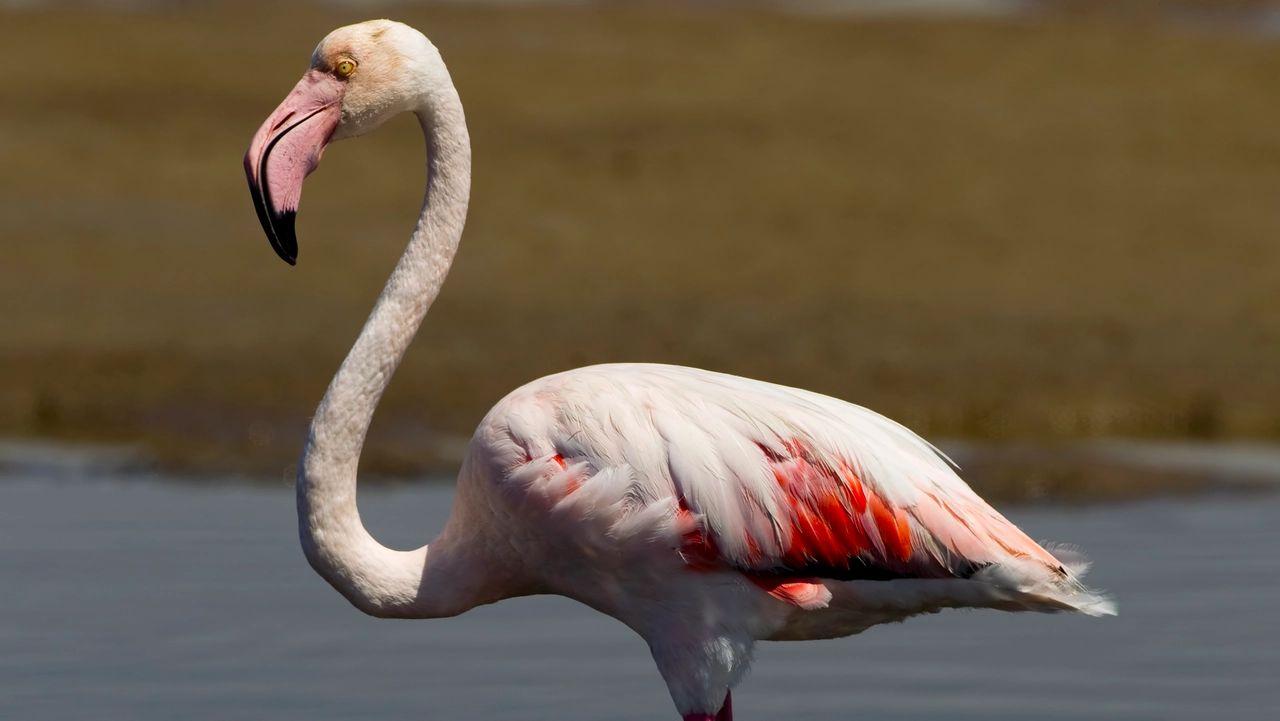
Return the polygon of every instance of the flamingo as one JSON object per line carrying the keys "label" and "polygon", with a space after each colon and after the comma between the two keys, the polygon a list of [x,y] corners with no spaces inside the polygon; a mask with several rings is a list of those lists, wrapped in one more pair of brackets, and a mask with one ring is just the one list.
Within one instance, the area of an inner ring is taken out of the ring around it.
{"label": "flamingo", "polygon": [[301,545],[313,569],[363,613],[386,618],[445,618],[503,599],[535,594],[561,594],[617,619],[643,637],[684,721],[731,721],[731,691],[748,670],[756,641],[834,638],[948,607],[1114,615],[1113,603],[1080,583],[1087,564],[1076,551],[1040,546],[971,491],[942,453],[901,425],[867,409],[812,392],[693,368],[648,363],[589,366],[532,381],[498,402],[475,430],[458,477],[455,503],[445,527],[431,544],[406,552],[383,547],[364,529],[357,508],[357,465],[376,405],[446,277],[463,231],[469,198],[471,150],[462,104],[439,52],[424,35],[403,23],[375,20],[334,30],[314,50],[309,70],[255,134],[244,161],[258,217],[276,253],[292,266],[298,253],[294,224],[304,178],[316,168],[327,142],[366,134],[403,111],[418,116],[429,153],[425,200],[415,230],[364,327],[321,400],[304,445],[296,486]]}

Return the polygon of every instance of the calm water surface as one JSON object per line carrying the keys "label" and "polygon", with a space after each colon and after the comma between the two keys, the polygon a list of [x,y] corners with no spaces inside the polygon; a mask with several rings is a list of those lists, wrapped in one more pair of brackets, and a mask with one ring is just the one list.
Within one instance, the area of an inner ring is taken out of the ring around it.
{"label": "calm water surface", "polygon": [[[506,719],[605,720],[675,719],[673,707],[641,641],[620,624],[565,599],[537,598],[508,601],[444,621],[385,621],[363,617],[310,571],[298,547],[290,488],[208,487],[129,480],[70,482],[0,477],[0,719]],[[1113,619],[952,611],[830,642],[761,644],[754,672],[734,696],[739,719],[977,719],[1275,720],[1280,712],[1280,496],[1212,498],[1081,509],[1015,509],[1008,514],[1035,538],[1078,542],[1097,560],[1090,581],[1117,594],[1122,615]],[[364,490],[360,501],[368,525],[388,546],[418,546],[443,525],[452,491],[439,485]]]}

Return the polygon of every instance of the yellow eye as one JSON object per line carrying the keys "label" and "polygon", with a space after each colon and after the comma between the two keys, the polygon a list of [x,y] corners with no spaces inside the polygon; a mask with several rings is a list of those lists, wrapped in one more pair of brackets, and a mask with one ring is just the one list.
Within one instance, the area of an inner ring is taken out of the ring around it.
{"label": "yellow eye", "polygon": [[357,67],[353,60],[345,59],[338,62],[335,67],[337,74],[341,77],[345,78],[351,76]]}

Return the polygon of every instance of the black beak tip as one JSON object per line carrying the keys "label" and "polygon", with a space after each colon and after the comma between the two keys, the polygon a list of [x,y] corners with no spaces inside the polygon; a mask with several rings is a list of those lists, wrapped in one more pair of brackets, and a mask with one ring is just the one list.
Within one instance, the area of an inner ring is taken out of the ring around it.
{"label": "black beak tip", "polygon": [[[257,215],[261,225],[277,255],[291,266],[296,265],[298,249],[295,231],[296,210],[277,212],[270,209],[270,198],[267,186],[259,182],[250,171],[249,184]],[[246,157],[246,167],[252,169],[250,162]]]}
{"label": "black beak tip", "polygon": [[272,213],[270,227],[268,234],[272,247],[280,258],[291,266],[296,265],[298,246],[295,231],[296,211],[287,211],[282,213]]}

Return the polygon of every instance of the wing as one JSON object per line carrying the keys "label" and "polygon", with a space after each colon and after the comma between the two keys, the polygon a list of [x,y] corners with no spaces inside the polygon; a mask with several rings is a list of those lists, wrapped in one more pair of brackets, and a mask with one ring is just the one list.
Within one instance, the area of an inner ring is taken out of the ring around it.
{"label": "wing", "polygon": [[[553,458],[557,468],[579,467],[581,479],[596,476],[627,477],[632,507],[671,502],[681,539],[679,550],[689,567],[706,570],[732,568],[775,585],[793,579],[886,580],[900,578],[968,578],[984,568],[1014,560],[1033,562],[1043,572],[1066,579],[1069,572],[1060,562],[977,496],[936,449],[902,426],[867,409],[806,391],[696,369],[655,365],[593,366],[544,379],[516,394],[526,402],[503,402],[494,412],[511,414],[499,421],[520,451],[510,465],[537,466],[537,459]],[[581,482],[575,480],[565,492],[576,491]]]}

